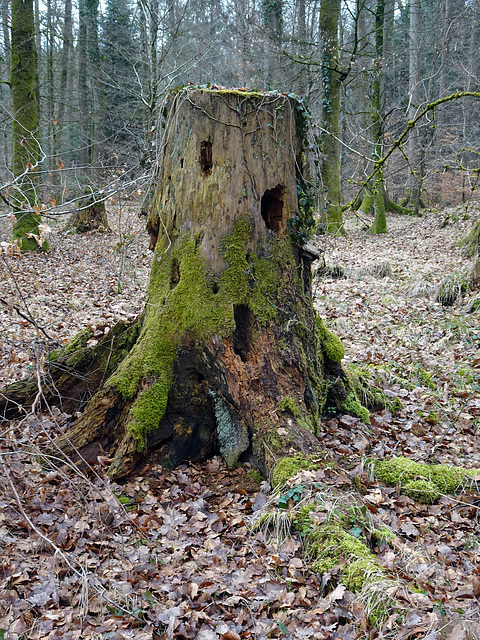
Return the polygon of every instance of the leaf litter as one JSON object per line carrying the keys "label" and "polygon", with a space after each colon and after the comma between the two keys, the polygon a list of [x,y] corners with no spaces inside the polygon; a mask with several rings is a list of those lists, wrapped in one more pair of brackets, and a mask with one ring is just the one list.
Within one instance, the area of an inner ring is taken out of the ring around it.
{"label": "leaf litter", "polygon": [[[372,549],[387,575],[405,587],[392,592],[391,605],[374,617],[369,615],[367,598],[349,592],[334,571],[328,578],[312,572],[297,531],[274,541],[267,531],[250,528],[255,515],[272,502],[266,482],[261,487],[247,476],[248,467],[228,471],[218,458],[165,471],[151,454],[141,469],[123,484],[109,481],[101,464],[82,470],[49,452],[46,443],[69,417],[55,409],[2,425],[0,448],[2,463],[0,505],[0,626],[6,639],[87,638],[187,638],[214,639],[265,638],[372,639],[377,638],[466,640],[480,637],[479,497],[473,485],[457,496],[443,495],[436,505],[423,505],[402,494],[399,487],[385,487],[370,476],[364,458],[406,456],[418,461],[480,467],[478,428],[480,413],[478,312],[465,313],[466,299],[447,309],[435,302],[435,290],[447,273],[469,268],[456,245],[473,223],[463,220],[442,229],[438,214],[429,213],[420,220],[392,215],[389,236],[371,236],[357,226],[356,218],[347,218],[348,237],[326,239],[326,263],[343,267],[345,278],[319,278],[314,282],[316,308],[345,343],[347,368],[368,373],[370,381],[391,399],[400,398],[403,407],[395,414],[387,406],[373,411],[369,426],[350,416],[331,416],[322,427],[321,439],[325,446],[324,466],[316,472],[301,472],[291,487],[323,486],[339,499],[352,492],[373,518],[392,529],[394,541],[374,541]],[[9,303],[0,309],[2,336],[2,382],[16,380],[36,366],[37,354],[53,346],[13,309],[22,305],[52,335],[53,343],[64,343],[79,327],[96,325],[102,332],[120,317],[135,317],[142,307],[150,260],[140,222],[132,212],[124,218],[131,240],[117,252],[126,231],[70,237],[57,234],[52,252],[43,256],[2,256],[2,297]],[[351,531],[358,536],[365,535],[365,522],[352,516]]]}

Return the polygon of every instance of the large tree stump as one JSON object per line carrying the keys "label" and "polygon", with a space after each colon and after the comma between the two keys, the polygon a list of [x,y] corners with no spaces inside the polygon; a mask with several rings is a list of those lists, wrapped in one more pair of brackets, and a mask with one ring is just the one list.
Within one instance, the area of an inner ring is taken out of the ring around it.
{"label": "large tree stump", "polygon": [[164,462],[173,466],[188,458],[198,459],[219,452],[230,466],[247,459],[265,474],[279,457],[291,451],[309,453],[318,447],[319,418],[331,390],[330,401],[339,405],[350,398],[348,385],[339,363],[344,354],[342,344],[317,318],[312,304],[310,264],[316,252],[304,242],[313,223],[306,185],[303,146],[305,116],[301,104],[287,96],[271,93],[187,89],[171,97],[166,109],[165,136],[158,181],[147,223],[154,255],[148,290],[148,302],[137,326],[138,338],[131,350],[98,391],[60,445],[69,451],[72,443],[80,449],[95,440],[114,457],[109,471],[114,477],[127,474],[145,450],[159,446]]}

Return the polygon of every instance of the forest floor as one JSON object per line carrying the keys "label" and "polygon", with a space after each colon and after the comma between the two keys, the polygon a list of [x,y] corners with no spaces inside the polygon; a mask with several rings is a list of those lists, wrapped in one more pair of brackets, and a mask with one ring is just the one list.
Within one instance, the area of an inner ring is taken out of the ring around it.
{"label": "forest floor", "polygon": [[[445,275],[470,269],[456,243],[469,231],[480,207],[428,213],[421,218],[389,217],[389,235],[371,237],[354,214],[347,217],[348,237],[319,239],[328,266],[342,267],[345,278],[316,277],[313,291],[318,312],[345,343],[347,369],[362,372],[391,399],[400,398],[403,407],[396,415],[385,409],[373,412],[369,426],[350,416],[336,416],[322,424],[320,438],[325,448],[321,469],[298,476],[304,490],[318,491],[337,508],[350,513],[351,533],[367,541],[370,516],[391,527],[395,541],[374,543],[373,549],[387,577],[383,601],[366,593],[351,593],[339,581],[341,567],[323,576],[312,572],[298,532],[292,531],[280,541],[250,526],[255,515],[277,507],[266,483],[259,486],[243,466],[229,473],[219,458],[166,471],[150,456],[137,474],[121,484],[107,480],[101,462],[92,470],[67,465],[46,452],[48,442],[69,418],[56,408],[0,425],[0,638],[17,639],[183,638],[239,640],[272,638],[333,640],[365,638],[473,640],[480,637],[480,494],[471,487],[458,496],[443,495],[436,505],[425,506],[369,477],[361,462],[367,457],[406,456],[414,460],[480,468],[480,311],[468,313],[469,296],[447,309],[435,302],[435,292]],[[74,236],[63,234],[59,225],[52,234],[51,251],[43,255],[9,255],[7,227],[0,227],[0,387],[38,369],[46,351],[89,324],[99,339],[118,318],[134,318],[142,308],[150,261],[143,219],[137,217],[134,203],[110,203],[109,216],[114,232]]]}

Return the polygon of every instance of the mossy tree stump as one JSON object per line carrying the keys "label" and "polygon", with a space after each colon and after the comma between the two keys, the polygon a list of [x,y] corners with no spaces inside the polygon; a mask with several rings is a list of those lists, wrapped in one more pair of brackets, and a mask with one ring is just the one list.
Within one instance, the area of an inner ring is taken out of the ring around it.
{"label": "mossy tree stump", "polygon": [[283,95],[268,93],[189,89],[171,96],[165,114],[165,136],[158,182],[147,223],[154,253],[146,307],[137,323],[135,344],[87,405],[83,413],[60,444],[67,451],[97,442],[114,458],[108,472],[116,477],[129,473],[143,452],[157,447],[165,464],[175,465],[186,459],[200,459],[219,452],[230,466],[247,459],[265,474],[278,458],[292,452],[308,453],[317,450],[320,415],[332,388],[332,402],[341,403],[348,397],[348,385],[339,363],[344,353],[341,343],[316,316],[312,303],[310,262],[316,257],[315,250],[304,242],[313,223],[312,212],[299,208],[299,195],[306,190],[303,144],[305,117],[297,100]]}
{"label": "mossy tree stump", "polygon": [[83,233],[99,229],[110,230],[105,205],[105,201],[102,197],[102,194],[91,194],[87,193],[77,202],[77,210],[70,216],[66,228],[76,233]]}

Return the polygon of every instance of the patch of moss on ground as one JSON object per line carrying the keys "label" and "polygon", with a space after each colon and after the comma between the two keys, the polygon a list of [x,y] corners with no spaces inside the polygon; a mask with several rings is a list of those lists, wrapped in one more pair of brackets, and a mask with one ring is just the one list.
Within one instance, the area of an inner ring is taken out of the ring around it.
{"label": "patch of moss on ground", "polygon": [[433,503],[443,494],[456,494],[472,478],[479,474],[478,469],[466,469],[443,464],[432,465],[416,462],[404,457],[397,457],[389,460],[376,461],[374,465],[374,471],[377,478],[389,485],[399,484],[403,492],[418,501],[427,504]]}
{"label": "patch of moss on ground", "polygon": [[316,470],[320,468],[321,464],[313,462],[312,456],[305,456],[301,454],[296,454],[295,456],[289,457],[285,457],[279,460],[273,470],[271,480],[272,487],[274,488],[282,486],[299,471],[304,470]]}
{"label": "patch of moss on ground", "polygon": [[389,363],[384,362],[381,366],[363,363],[361,365],[350,363],[347,366],[348,371],[359,379],[362,384],[373,384],[378,388],[385,388],[393,385],[397,385],[410,391],[414,389],[416,385],[408,379],[397,374]]}
{"label": "patch of moss on ground", "polygon": [[256,483],[260,485],[263,481],[264,479],[262,475],[258,470],[254,469],[250,469],[247,473],[246,475],[246,479]]}
{"label": "patch of moss on ground", "polygon": [[361,589],[365,581],[374,574],[381,575],[383,570],[377,559],[364,543],[343,529],[341,525],[333,521],[322,524],[315,524],[312,512],[316,506],[308,505],[299,510],[295,523],[300,532],[308,554],[313,560],[312,569],[319,573],[326,573],[336,567],[341,561],[345,562],[341,581],[350,591],[357,591]]}
{"label": "patch of moss on ground", "polygon": [[396,537],[395,533],[388,527],[384,525],[378,528],[375,528],[371,536],[378,541],[383,542],[393,543],[395,541]]}
{"label": "patch of moss on ground", "polygon": [[408,482],[403,488],[404,494],[413,499],[423,504],[434,504],[441,496],[434,483],[424,479],[419,479]]}
{"label": "patch of moss on ground", "polygon": [[369,367],[360,367],[357,365],[349,364],[347,370],[347,374],[350,382],[355,391],[356,397],[362,399],[361,404],[368,409],[372,409],[380,407],[386,407],[393,413],[397,413],[404,407],[399,397],[391,398],[387,397],[383,391],[375,385],[377,377],[376,372]]}

